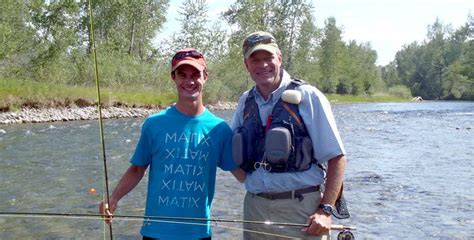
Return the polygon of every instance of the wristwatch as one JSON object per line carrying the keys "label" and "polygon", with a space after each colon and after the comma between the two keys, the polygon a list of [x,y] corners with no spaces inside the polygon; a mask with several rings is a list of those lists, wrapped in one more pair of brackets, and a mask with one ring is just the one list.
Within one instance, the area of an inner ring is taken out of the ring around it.
{"label": "wristwatch", "polygon": [[332,205],[328,204],[320,204],[319,206],[326,215],[331,215],[333,213],[334,207]]}

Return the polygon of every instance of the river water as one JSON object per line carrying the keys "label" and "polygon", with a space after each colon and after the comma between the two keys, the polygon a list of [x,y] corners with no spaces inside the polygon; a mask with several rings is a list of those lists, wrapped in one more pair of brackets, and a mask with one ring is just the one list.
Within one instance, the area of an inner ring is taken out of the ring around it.
{"label": "river water", "polygon": [[[358,227],[354,233],[357,239],[474,239],[474,156],[474,102],[423,102],[419,103],[392,103],[336,104],[332,106],[347,152],[348,163],[345,179],[345,193],[351,215],[347,220],[333,220],[337,224],[343,224]],[[13,212],[97,213],[97,206],[103,192],[103,165],[97,121],[78,121],[72,122],[11,125],[0,125],[0,212]],[[105,230],[102,221],[85,219],[25,218],[0,216],[0,239],[103,239]],[[128,160],[135,146],[143,119],[111,119],[105,121],[105,138],[110,185],[112,189],[128,165]],[[219,171],[216,192],[212,212],[213,218],[241,219],[244,189],[229,173]],[[143,181],[121,201],[117,215],[142,215],[147,181]],[[141,221],[125,221],[116,219],[113,224],[114,239],[137,239]],[[240,224],[220,223],[213,226],[214,239],[241,239]],[[216,111],[217,115],[229,120],[233,112],[227,111]],[[95,193],[90,188],[98,189]]]}

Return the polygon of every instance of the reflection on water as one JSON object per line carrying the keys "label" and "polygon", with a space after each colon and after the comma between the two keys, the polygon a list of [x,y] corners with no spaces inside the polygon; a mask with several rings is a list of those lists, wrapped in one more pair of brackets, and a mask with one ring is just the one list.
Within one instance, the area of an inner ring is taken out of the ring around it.
{"label": "reflection on water", "polygon": [[[474,118],[474,102],[424,102],[418,103],[340,104],[332,106],[346,147],[349,161],[345,181],[345,193],[352,216],[347,220],[334,220],[334,223],[356,226],[355,237],[361,239],[470,239],[474,233],[474,192],[471,186],[474,182],[473,168]],[[103,194],[103,167],[97,121],[79,121],[77,122],[11,125],[0,125],[0,211],[83,213],[97,213],[97,205]],[[70,219],[12,218],[0,217],[0,239],[103,239],[104,226],[100,220]],[[128,164],[128,160],[135,146],[143,119],[105,120],[105,131],[109,177],[112,190]],[[241,219],[242,205],[244,190],[229,173],[219,171],[217,185],[212,214],[214,218]],[[132,192],[121,201],[117,214],[128,215],[142,215],[146,190],[146,181],[142,181]],[[141,221],[121,221],[114,220],[114,239],[137,239]],[[240,224],[216,223],[213,228],[215,239],[241,239],[241,232],[228,227],[240,227]],[[224,111],[216,113],[228,121],[232,112]],[[89,190],[97,189],[96,193]]]}

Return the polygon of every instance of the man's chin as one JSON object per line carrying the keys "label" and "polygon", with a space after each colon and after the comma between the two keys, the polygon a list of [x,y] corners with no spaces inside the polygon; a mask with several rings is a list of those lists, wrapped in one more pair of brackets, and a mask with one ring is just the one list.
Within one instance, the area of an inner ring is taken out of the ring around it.
{"label": "man's chin", "polygon": [[271,77],[261,77],[255,80],[257,81],[254,82],[264,84],[268,84],[273,82],[275,81],[275,77],[273,76]]}
{"label": "man's chin", "polygon": [[185,99],[193,101],[198,100],[200,95],[199,93],[196,93],[192,94],[184,94],[181,96]]}

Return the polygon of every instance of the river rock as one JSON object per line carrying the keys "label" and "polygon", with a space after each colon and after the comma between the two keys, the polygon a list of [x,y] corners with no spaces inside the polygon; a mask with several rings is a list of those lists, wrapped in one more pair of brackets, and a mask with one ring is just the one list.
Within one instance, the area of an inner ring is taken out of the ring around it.
{"label": "river rock", "polygon": [[[80,108],[48,108],[44,109],[28,108],[24,108],[16,112],[0,112],[0,124],[32,123],[66,121],[87,120],[99,119],[98,109],[95,107],[82,107]],[[141,108],[119,107],[108,107],[102,109],[102,115],[104,119],[113,118],[133,118],[146,117],[152,114],[159,112],[161,108]],[[235,103],[223,102],[219,102],[212,105],[207,105],[206,107],[211,110],[228,110],[235,109],[237,104]]]}

